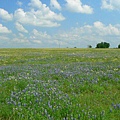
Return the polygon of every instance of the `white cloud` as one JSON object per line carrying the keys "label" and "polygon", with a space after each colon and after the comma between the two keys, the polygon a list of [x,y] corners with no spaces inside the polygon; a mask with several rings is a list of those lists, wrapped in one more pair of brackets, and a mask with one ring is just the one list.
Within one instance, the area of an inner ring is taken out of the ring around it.
{"label": "white cloud", "polygon": [[21,1],[17,1],[17,5],[21,7],[23,3]]}
{"label": "white cloud", "polygon": [[98,21],[97,21],[93,23],[94,25],[94,27],[99,28],[103,28],[104,26],[104,24],[102,22]]}
{"label": "white cloud", "polygon": [[99,21],[97,21],[92,24],[94,25],[89,26],[91,25],[85,25],[85,26],[78,28],[80,29],[77,28],[76,30],[79,34],[79,31],[81,35],[85,35],[83,34],[88,35],[101,36],[101,37],[110,36],[120,36],[120,29],[114,25],[108,24],[110,25],[106,25]]}
{"label": "white cloud", "polygon": [[39,40],[33,40],[32,42],[39,44],[43,43]]}
{"label": "white cloud", "polygon": [[15,25],[17,30],[21,32],[28,33],[28,32],[21,24],[17,22]]}
{"label": "white cloud", "polygon": [[0,42],[4,40],[8,40],[10,39],[6,36],[0,36]]}
{"label": "white cloud", "polygon": [[1,23],[0,25],[0,33],[11,33],[11,29],[10,31],[7,27],[4,27]]}
{"label": "white cloud", "polygon": [[114,10],[120,10],[120,0],[102,0],[102,4],[101,8],[103,9]]}
{"label": "white cloud", "polygon": [[66,32],[64,31],[58,34],[54,35],[53,40],[57,40],[62,43],[64,43],[64,45],[60,47],[76,47],[74,46],[79,47],[87,47],[88,44],[90,44],[95,47],[98,42],[104,42],[104,41],[108,42],[113,46],[111,47],[115,47],[118,45],[114,43],[120,42],[119,37],[120,39],[120,26],[118,25],[110,25],[112,24],[106,25],[99,21],[97,21],[92,24],[94,25],[85,25],[81,27],[72,28],[71,30]]}
{"label": "white cloud", "polygon": [[7,11],[1,8],[0,9],[0,18],[4,19],[2,20],[11,21],[13,19],[13,15],[8,13]]}
{"label": "white cloud", "polygon": [[61,7],[57,0],[50,0],[50,5],[51,7],[56,9],[61,10]]}
{"label": "white cloud", "polygon": [[91,7],[87,5],[83,5],[81,1],[82,0],[64,0],[68,3],[66,3],[66,8],[72,12],[82,13],[91,14],[93,13],[93,8],[91,8]]}
{"label": "white cloud", "polygon": [[29,42],[28,37],[25,36],[21,33],[17,33],[19,34],[14,34],[11,42],[13,41],[15,43],[24,43],[22,44],[27,43],[28,45]]}
{"label": "white cloud", "polygon": [[47,4],[41,4],[43,3],[39,0],[30,0],[32,1],[28,4],[30,8],[30,11],[26,11],[26,12],[22,9],[17,9],[14,14],[14,16],[15,20],[23,24],[27,24],[35,26],[48,27],[57,27],[61,25],[57,22],[61,21],[65,20],[65,19],[61,13],[58,14],[50,10],[50,8],[45,5]]}
{"label": "white cloud", "polygon": [[120,35],[120,29],[119,29],[116,27],[110,24],[107,26],[106,26],[102,23],[98,21],[96,22],[94,22],[94,24],[93,28],[95,29],[96,33],[96,34],[104,36],[107,35],[116,35],[114,36]]}
{"label": "white cloud", "polygon": [[20,38],[24,38],[24,35],[21,33],[19,33]]}
{"label": "white cloud", "polygon": [[[118,45],[115,43],[119,43],[120,41],[120,24],[114,25],[110,24],[106,25],[98,20],[91,25],[86,24],[86,25],[80,27],[72,28],[68,31],[62,31],[59,33],[52,35],[45,31],[44,32],[37,30],[39,29],[33,29],[30,33],[29,32],[30,36],[24,36],[27,34],[22,34],[21,31],[24,31],[22,30],[21,29],[20,33],[13,35],[15,34],[6,34],[12,32],[9,30],[1,24],[0,25],[0,37],[1,43],[0,47],[3,47],[4,43],[4,40],[8,41],[6,45],[4,46],[15,47],[60,47],[87,47],[88,45],[89,44],[95,47],[98,42],[104,42],[104,41],[108,42],[113,46],[111,47],[115,47]],[[19,23],[15,23],[18,24],[19,29],[21,26],[24,27]],[[1,33],[5,33],[5,34],[1,34]]]}
{"label": "white cloud", "polygon": [[29,37],[32,39],[38,39],[36,40],[40,39],[44,40],[49,39],[52,37],[45,32],[38,31],[35,29],[34,28],[31,34],[33,34]]}
{"label": "white cloud", "polygon": [[12,42],[16,43],[14,42],[19,43],[23,43],[23,44],[25,43],[29,43],[29,40],[27,39],[23,39],[16,37],[17,38],[13,38]]}
{"label": "white cloud", "polygon": [[40,9],[44,9],[49,8],[45,5],[47,4],[41,4],[43,3],[39,0],[29,0],[31,1],[28,5],[32,8]]}

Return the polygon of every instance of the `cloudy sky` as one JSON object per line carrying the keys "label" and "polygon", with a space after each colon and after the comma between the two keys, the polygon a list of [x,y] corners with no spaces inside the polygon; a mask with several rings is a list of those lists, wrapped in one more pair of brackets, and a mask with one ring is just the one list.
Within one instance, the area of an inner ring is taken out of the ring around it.
{"label": "cloudy sky", "polygon": [[85,48],[89,45],[95,47],[97,43],[102,42],[109,42],[112,48],[117,47],[120,42],[120,0],[17,0],[0,0],[0,48],[18,48],[23,47],[27,48],[29,47],[36,48],[41,47],[39,48],[47,47],[51,48],[66,47],[72,47]]}

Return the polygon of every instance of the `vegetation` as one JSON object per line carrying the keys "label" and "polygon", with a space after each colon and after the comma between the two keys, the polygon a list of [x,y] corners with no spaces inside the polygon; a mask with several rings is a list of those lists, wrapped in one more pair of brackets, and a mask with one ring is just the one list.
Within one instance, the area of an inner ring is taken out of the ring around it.
{"label": "vegetation", "polygon": [[120,49],[73,49],[68,48],[64,49],[0,49],[0,120],[119,120],[120,116],[120,53]]}
{"label": "vegetation", "polygon": [[90,45],[88,45],[88,48],[92,48],[92,46]]}
{"label": "vegetation", "polygon": [[120,48],[120,44],[119,43],[118,48]]}
{"label": "vegetation", "polygon": [[96,46],[96,48],[109,48],[110,46],[110,44],[106,42],[100,42],[102,43],[98,43]]}

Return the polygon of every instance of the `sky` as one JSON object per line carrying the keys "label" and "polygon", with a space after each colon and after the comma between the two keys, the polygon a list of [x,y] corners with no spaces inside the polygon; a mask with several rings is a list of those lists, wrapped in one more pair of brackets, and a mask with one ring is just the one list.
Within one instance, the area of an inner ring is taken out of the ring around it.
{"label": "sky", "polygon": [[87,48],[89,44],[94,48],[98,43],[102,42],[106,42],[110,43],[110,48],[116,48],[120,43],[120,0],[0,0],[0,48],[60,48],[64,48],[68,47],[71,48],[75,47],[80,48]]}

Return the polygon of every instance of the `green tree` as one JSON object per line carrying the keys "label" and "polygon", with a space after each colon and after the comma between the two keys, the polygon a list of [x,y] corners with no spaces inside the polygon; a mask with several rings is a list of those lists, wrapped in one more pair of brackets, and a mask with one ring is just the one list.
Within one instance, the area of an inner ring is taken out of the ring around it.
{"label": "green tree", "polygon": [[110,44],[106,42],[100,42],[102,43],[98,43],[96,46],[96,48],[109,48],[110,46]]}
{"label": "green tree", "polygon": [[92,46],[90,45],[88,45],[88,48],[92,48]]}
{"label": "green tree", "polygon": [[120,44],[119,43],[118,48],[120,48]]}

